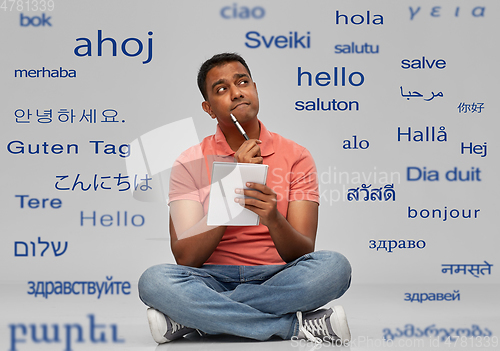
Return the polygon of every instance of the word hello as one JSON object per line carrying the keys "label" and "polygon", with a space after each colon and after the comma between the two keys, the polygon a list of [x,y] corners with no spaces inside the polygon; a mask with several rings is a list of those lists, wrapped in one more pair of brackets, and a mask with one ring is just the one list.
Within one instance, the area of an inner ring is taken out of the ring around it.
{"label": "word hello", "polygon": [[430,62],[423,56],[421,60],[419,59],[414,59],[410,61],[409,59],[403,59],[401,62],[401,68],[406,69],[423,69],[427,68],[432,69],[435,63],[435,67],[439,69],[443,69],[446,68],[446,62],[442,59],[438,59],[437,61],[434,59]]}
{"label": "word hello", "polygon": [[[347,76],[345,67],[341,67],[341,71],[340,75],[338,67],[333,67],[333,75],[323,71],[316,74],[314,81],[317,85],[322,87],[330,85],[337,86],[340,84],[342,86],[346,86],[346,77],[350,86],[361,86],[364,82],[364,75],[360,72],[352,72]],[[302,67],[298,66],[298,86],[302,86],[302,79],[304,75],[308,78],[307,83],[308,86],[312,86],[312,74],[307,71],[302,72]]]}
{"label": "word hello", "polygon": [[[125,56],[130,57],[134,57],[138,56],[143,52],[144,46],[140,39],[131,37],[131,38],[124,39],[121,45],[121,51]],[[102,30],[98,30],[97,37],[97,56],[102,56],[103,49],[102,48],[104,42],[108,42],[111,44],[112,52],[112,56],[117,56],[117,43],[115,39],[110,37],[104,39],[102,35]],[[84,41],[85,44],[77,46],[74,50],[74,54],[79,57],[92,56],[92,43],[90,39],[83,37],[75,39],[78,41]],[[148,38],[147,60],[141,62],[144,64],[151,62],[153,54],[153,45],[152,38]],[[127,44],[131,42],[136,42],[136,52],[128,52],[131,50]],[[152,37],[153,32],[149,30],[148,35]]]}
{"label": "word hello", "polygon": [[[99,217],[99,224],[104,227],[117,226],[128,226],[129,222],[129,216],[127,211],[122,212],[118,211],[115,217],[109,214],[105,214]],[[137,214],[130,217],[130,223],[135,227],[139,227],[144,225],[145,219],[143,215]],[[92,216],[88,217],[84,217],[84,213],[85,212],[81,211],[80,222],[80,226],[84,226],[84,220],[92,220],[92,226],[96,226],[96,211],[92,211]]]}
{"label": "word hello", "polygon": [[340,54],[363,54],[361,53],[371,54],[369,53],[375,54],[379,53],[379,45],[376,45],[374,50],[372,45],[367,43],[363,44],[359,44],[359,45],[352,42],[349,46],[349,44],[340,45],[342,44],[335,45],[335,52],[333,53]]}
{"label": "word hello", "polygon": [[227,19],[237,19],[235,18],[244,19],[250,19],[248,18],[260,19],[265,16],[265,8],[258,6],[251,8],[244,6],[239,6],[235,3],[231,6],[226,6],[221,9],[220,14],[222,18]]}
{"label": "word hello", "polygon": [[359,25],[365,23],[365,18],[366,20],[366,24],[368,25],[372,23],[375,25],[382,25],[383,23],[383,16],[378,14],[374,15],[373,16],[373,20],[371,20],[370,13],[369,9],[366,13],[366,17],[360,14],[355,14],[350,17],[350,20],[348,16],[344,14],[340,14],[338,10],[336,12],[336,24],[342,24],[340,23],[343,19],[344,24],[350,24]]}
{"label": "word hello", "polygon": [[[446,172],[445,176],[445,180],[454,182],[457,181],[482,181],[480,177],[481,170],[477,167],[478,168],[473,167],[469,170],[464,171],[460,170],[455,166],[453,169]],[[426,181],[439,181],[439,172],[436,170],[427,170],[425,166],[421,169],[418,167],[407,167],[407,181],[417,181],[421,180]]]}
{"label": "word hello", "polygon": [[46,17],[44,12],[41,17],[37,16],[31,16],[33,17],[26,16],[21,13],[20,16],[20,26],[23,27],[32,26],[36,27],[43,26],[53,26],[50,22],[51,17]]}
{"label": "word hello", "polygon": [[[30,324],[28,325],[21,323],[9,324],[10,334],[10,347],[9,351],[17,351],[16,343],[25,343],[30,337],[32,342],[37,344],[44,343],[50,344],[63,342],[65,345],[64,351],[72,351],[72,343],[74,338],[77,343],[85,343],[84,332],[86,326],[76,323],[66,324],[60,325],[52,322],[49,327],[48,323],[39,324]],[[122,343],[126,341],[118,338],[118,328],[116,324],[112,324],[108,326],[104,324],[97,324],[93,314],[89,314],[88,338],[89,342],[93,344],[103,343],[107,343],[108,339],[113,343]],[[23,337],[28,335],[28,339]],[[53,346],[52,350],[56,350]]]}
{"label": "word hello", "polygon": [[299,37],[298,31],[293,32],[289,32],[288,37],[283,35],[278,35],[265,36],[256,31],[251,31],[246,33],[245,37],[248,41],[245,42],[245,46],[249,48],[254,49],[259,48],[263,43],[265,48],[269,48],[274,47],[281,49],[288,48],[292,49],[301,48],[307,49],[311,47],[311,40],[309,30],[306,34]]}

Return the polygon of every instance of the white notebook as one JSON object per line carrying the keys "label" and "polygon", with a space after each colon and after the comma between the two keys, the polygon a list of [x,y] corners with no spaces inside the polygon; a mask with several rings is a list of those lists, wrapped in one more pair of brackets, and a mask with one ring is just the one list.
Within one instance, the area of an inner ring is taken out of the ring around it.
{"label": "white notebook", "polygon": [[259,218],[257,214],[245,208],[233,200],[237,197],[243,197],[243,195],[234,193],[236,188],[244,189],[248,189],[245,184],[251,182],[265,184],[266,182],[268,166],[259,164],[220,162],[213,162],[207,223],[208,225],[249,226],[254,226],[259,224]]}

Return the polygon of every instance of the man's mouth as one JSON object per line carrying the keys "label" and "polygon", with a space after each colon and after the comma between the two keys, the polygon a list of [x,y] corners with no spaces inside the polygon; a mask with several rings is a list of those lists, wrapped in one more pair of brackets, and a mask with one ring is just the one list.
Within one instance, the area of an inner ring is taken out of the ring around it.
{"label": "man's mouth", "polygon": [[233,107],[231,110],[235,110],[237,107],[245,105],[249,105],[249,103],[245,102],[241,103],[240,103]]}

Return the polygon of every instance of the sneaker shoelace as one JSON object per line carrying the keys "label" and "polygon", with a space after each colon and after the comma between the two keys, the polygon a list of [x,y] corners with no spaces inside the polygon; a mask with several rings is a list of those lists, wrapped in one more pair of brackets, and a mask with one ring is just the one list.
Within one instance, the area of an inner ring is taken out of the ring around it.
{"label": "sneaker shoelace", "polygon": [[299,324],[299,329],[309,341],[316,343],[322,343],[322,340],[318,337],[314,335],[319,335],[330,336],[327,329],[326,320],[326,313],[322,318],[318,319],[307,319],[303,320],[301,311],[297,311],[297,316]]}
{"label": "sneaker shoelace", "polygon": [[[172,332],[170,333],[174,334],[177,331],[182,329],[187,328],[187,327],[181,324],[177,323],[174,321],[169,317],[166,317],[170,320],[172,328]],[[202,332],[200,330],[196,329],[195,329],[201,337],[202,336],[203,336]]]}

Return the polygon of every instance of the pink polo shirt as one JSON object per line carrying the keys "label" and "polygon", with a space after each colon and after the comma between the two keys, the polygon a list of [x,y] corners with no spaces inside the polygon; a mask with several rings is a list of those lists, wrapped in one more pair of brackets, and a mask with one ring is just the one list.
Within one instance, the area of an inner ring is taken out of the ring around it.
{"label": "pink polo shirt", "polygon": [[[277,206],[278,211],[286,218],[289,202],[302,200],[313,201],[319,203],[319,194],[316,167],[313,158],[307,149],[286,138],[267,130],[259,120],[260,126],[261,154],[263,158],[263,163],[269,166],[266,184],[276,192],[278,201]],[[169,203],[178,200],[193,200],[202,203],[206,215],[208,210],[210,183],[210,174],[213,161],[227,161],[234,162],[233,156],[235,152],[231,150],[219,126],[215,134],[207,137],[198,145],[192,147],[182,153],[175,162],[171,173],[169,197]],[[218,246],[205,264],[230,265],[267,265],[284,264],[276,249],[273,241],[266,226],[260,224],[256,226],[228,226]]]}

